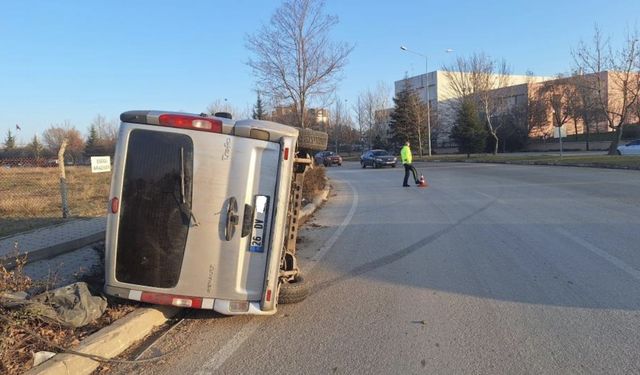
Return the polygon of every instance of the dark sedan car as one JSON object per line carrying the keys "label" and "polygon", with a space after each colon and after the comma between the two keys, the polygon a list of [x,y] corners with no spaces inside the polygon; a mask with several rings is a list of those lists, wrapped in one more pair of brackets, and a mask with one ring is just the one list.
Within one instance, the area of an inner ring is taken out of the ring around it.
{"label": "dark sedan car", "polygon": [[396,167],[397,163],[397,158],[385,150],[370,150],[363,153],[360,158],[360,161],[362,168],[366,168],[368,166],[372,166],[373,168],[377,168],[387,166]]}
{"label": "dark sedan car", "polygon": [[323,165],[327,167],[334,165],[342,166],[342,157],[335,153],[331,151],[323,151],[316,154],[314,158],[317,165]]}

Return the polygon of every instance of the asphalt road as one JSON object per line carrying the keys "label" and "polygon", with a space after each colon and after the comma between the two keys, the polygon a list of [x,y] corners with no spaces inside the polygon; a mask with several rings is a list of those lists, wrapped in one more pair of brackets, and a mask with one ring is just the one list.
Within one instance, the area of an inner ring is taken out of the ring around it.
{"label": "asphalt road", "polygon": [[112,373],[172,374],[191,373],[254,374],[262,373],[319,374],[640,374],[640,172],[586,168],[434,163],[418,166],[431,185],[427,188],[401,188],[403,169],[362,169],[354,162],[327,170],[334,187],[330,200],[301,234],[301,265],[313,287],[311,297],[297,305],[280,306],[276,317],[228,317],[196,311],[149,350],[147,356],[170,353],[164,360],[150,364],[112,367]]}

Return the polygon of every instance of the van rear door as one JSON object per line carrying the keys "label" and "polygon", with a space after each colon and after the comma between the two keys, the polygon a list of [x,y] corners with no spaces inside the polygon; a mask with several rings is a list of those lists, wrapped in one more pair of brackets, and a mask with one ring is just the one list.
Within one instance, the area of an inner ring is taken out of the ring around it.
{"label": "van rear door", "polygon": [[113,265],[113,280],[107,280],[107,284],[116,287],[178,295],[246,301],[259,301],[263,291],[267,254],[271,251],[280,251],[271,247],[272,226],[281,144],[256,139],[236,137],[232,135],[171,128],[160,128],[148,125],[123,123],[120,136],[126,139],[126,154],[122,176],[114,176],[113,194],[120,197],[120,209],[115,221],[108,225],[117,227]]}
{"label": "van rear door", "polygon": [[192,205],[193,157],[193,143],[191,137],[185,134],[138,129],[134,129],[129,134],[128,151],[120,200],[121,204],[118,230],[115,275],[119,282],[159,288],[173,288],[178,285],[190,226],[190,212]]}

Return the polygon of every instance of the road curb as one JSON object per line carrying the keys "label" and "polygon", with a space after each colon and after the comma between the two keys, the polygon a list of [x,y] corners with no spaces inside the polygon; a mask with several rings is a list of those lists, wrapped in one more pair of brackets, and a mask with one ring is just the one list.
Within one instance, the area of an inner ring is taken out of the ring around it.
{"label": "road curb", "polygon": [[312,202],[303,207],[300,211],[300,215],[299,220],[304,223],[321,205],[325,201],[326,201],[330,192],[331,188],[330,184],[328,182],[325,188],[319,195],[314,198]]}
{"label": "road curb", "polygon": [[[113,358],[126,350],[136,342],[145,338],[155,328],[163,324],[177,314],[181,309],[169,306],[159,306],[151,308],[145,308],[134,311],[121,319],[86,338],[75,350],[83,353],[92,354],[108,358]],[[90,374],[99,366],[98,362],[78,355],[59,353],[44,363],[28,371],[26,375],[61,375],[76,374],[81,375]],[[306,206],[300,212],[300,220],[304,221],[315,212],[328,197],[331,187],[327,182],[326,188]]]}
{"label": "road curb", "polygon": [[[73,349],[79,352],[96,355],[108,358],[113,358],[128,349],[131,345],[147,336],[154,328],[163,324],[179,312],[179,308],[168,306],[160,306],[152,308],[144,308],[136,310],[121,319],[93,334],[81,342],[79,346]],[[59,353],[42,364],[26,372],[27,375],[45,374],[49,375],[90,374],[101,364],[91,359],[72,354]]]}
{"label": "road curb", "polygon": [[29,252],[27,254],[29,262],[50,258],[64,253],[76,250],[80,248],[96,242],[102,241],[105,239],[106,231],[100,231],[100,232],[79,238],[74,239],[67,242],[58,244],[44,248]]}
{"label": "road curb", "polygon": [[[30,263],[54,257],[58,255],[70,252],[91,244],[105,240],[106,231],[105,230],[82,237],[74,239],[63,243],[60,243],[43,248],[31,251],[25,251],[24,254],[27,258],[27,263]],[[11,258],[0,261],[9,271],[15,267],[15,259]]]}

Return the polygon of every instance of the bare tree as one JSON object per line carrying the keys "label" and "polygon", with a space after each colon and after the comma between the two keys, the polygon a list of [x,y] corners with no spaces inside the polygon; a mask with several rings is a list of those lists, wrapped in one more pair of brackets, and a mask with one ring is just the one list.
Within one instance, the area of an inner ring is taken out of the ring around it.
{"label": "bare tree", "polygon": [[575,88],[571,85],[565,82],[561,83],[552,81],[549,83],[544,83],[542,90],[544,96],[549,102],[554,126],[558,128],[559,137],[562,137],[562,128],[569,120],[572,116],[572,103],[575,97]]}
{"label": "bare tree", "polygon": [[85,147],[83,138],[79,131],[75,127],[71,125],[69,121],[64,121],[64,124],[51,125],[43,134],[43,140],[49,150],[54,153],[57,153],[66,138],[68,141],[66,148],[68,152],[74,162],[81,158]]}
{"label": "bare tree", "polygon": [[339,79],[339,74],[347,62],[347,57],[354,47],[344,43],[330,42],[329,32],[338,22],[337,16],[323,14],[324,2],[321,0],[287,0],[273,14],[269,25],[264,25],[258,32],[247,37],[247,47],[255,55],[248,62],[257,78],[261,92],[277,101],[292,101],[294,108],[294,112],[299,126],[306,127],[305,119],[307,105],[315,96],[322,96],[333,92]]}
{"label": "bare tree", "polygon": [[527,115],[528,131],[528,136],[544,139],[548,138],[551,134],[547,133],[548,119],[548,112],[549,104],[547,99],[541,95],[540,89],[533,91],[528,101]]}
{"label": "bare tree", "polygon": [[329,139],[330,137],[329,145],[334,147],[337,154],[345,145],[350,142],[351,130],[353,126],[353,123],[346,100],[342,100],[336,97],[335,104],[330,112],[329,125]]}
{"label": "bare tree", "polygon": [[[114,120],[107,120],[105,116],[99,114],[94,117],[89,127],[90,133],[86,141],[86,148],[91,148],[89,153],[97,155],[100,154],[112,155],[115,153],[115,149],[118,133],[118,128]],[[92,128],[95,133],[91,134]],[[85,148],[85,154],[87,151]]]}
{"label": "bare tree", "polygon": [[610,41],[601,34],[600,30],[596,25],[591,45],[581,41],[579,45],[572,53],[576,65],[579,71],[589,74],[593,74],[594,79],[587,81],[590,90],[595,93],[595,104],[606,121],[609,128],[616,132],[609,150],[609,154],[615,154],[622,135],[624,126],[632,121],[634,107],[640,99],[640,48],[637,30],[628,34],[622,47],[615,51],[611,46]]}
{"label": "bare tree", "polygon": [[385,111],[390,109],[391,105],[389,98],[389,94],[391,90],[385,83],[379,82],[373,90],[369,88],[358,95],[358,105],[356,109],[358,114],[360,131],[363,138],[368,140],[369,146],[371,149],[374,139],[387,139],[388,112]]}
{"label": "bare tree", "polygon": [[597,92],[591,88],[596,86],[595,80],[598,78],[593,74],[585,75],[579,71],[574,73],[570,80],[575,88],[575,95],[571,103],[571,116],[573,120],[576,134],[576,139],[578,134],[577,122],[581,120],[583,127],[583,133],[585,136],[585,144],[587,152],[590,148],[590,135],[592,131],[599,133],[600,129],[599,124],[605,121],[602,112],[598,106]]}
{"label": "bare tree", "polygon": [[508,86],[510,82],[510,71],[505,60],[496,60],[483,53],[475,53],[469,57],[459,57],[453,65],[444,67],[445,75],[450,80],[450,89],[453,95],[459,99],[459,103],[466,99],[472,99],[476,104],[480,113],[486,124],[488,130],[494,140],[494,148],[493,153],[497,155],[499,144],[498,130],[502,123],[493,121],[496,115],[503,110],[504,102],[492,94],[492,90]]}
{"label": "bare tree", "polygon": [[241,111],[236,108],[228,102],[226,98],[222,100],[221,99],[217,99],[210,104],[206,108],[206,113],[213,115],[218,112],[226,112],[231,114],[233,118],[237,118],[237,116],[241,115]]}

